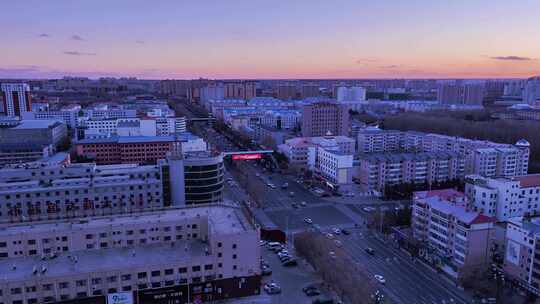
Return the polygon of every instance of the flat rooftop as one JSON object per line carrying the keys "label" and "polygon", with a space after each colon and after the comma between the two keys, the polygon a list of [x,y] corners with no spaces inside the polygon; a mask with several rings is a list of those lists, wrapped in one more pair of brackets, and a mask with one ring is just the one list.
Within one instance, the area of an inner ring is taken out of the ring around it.
{"label": "flat rooftop", "polygon": [[126,214],[117,214],[106,216],[99,216],[76,219],[57,220],[48,222],[44,221],[37,222],[16,224],[12,223],[8,224],[0,225],[0,236],[28,233],[44,232],[65,231],[73,230],[82,231],[94,228],[116,226],[120,226],[130,224],[140,224],[162,222],[180,222],[184,219],[192,219],[198,216],[208,216],[208,220],[211,231],[210,234],[215,233],[221,233],[225,234],[234,233],[238,233],[254,229],[243,215],[238,207],[222,204],[220,205],[209,205],[201,207],[182,207],[174,208],[158,211],[145,211],[140,213]]}
{"label": "flat rooftop", "polygon": [[[175,241],[173,245],[169,244],[158,245],[154,244],[129,248],[117,248],[89,250],[67,253],[60,253],[56,258],[44,260],[39,257],[25,257],[0,260],[0,281],[4,280],[9,282],[35,279],[39,277],[40,279],[61,277],[118,270],[128,273],[137,268],[148,268],[154,264],[157,268],[162,268],[168,264],[172,264],[176,262],[184,264],[193,264],[198,257],[205,257],[205,250],[207,245],[198,240],[185,240],[183,241]],[[34,267],[38,272],[37,276],[33,274]],[[42,273],[41,268],[46,266],[46,271]]]}
{"label": "flat rooftop", "polygon": [[56,125],[62,123],[56,120],[22,120],[18,125],[12,128],[13,129],[45,129],[53,127]]}

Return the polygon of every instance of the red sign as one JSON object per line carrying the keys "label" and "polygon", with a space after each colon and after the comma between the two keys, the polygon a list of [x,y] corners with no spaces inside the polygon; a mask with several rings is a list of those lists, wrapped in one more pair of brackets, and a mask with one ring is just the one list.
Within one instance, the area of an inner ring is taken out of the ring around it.
{"label": "red sign", "polygon": [[252,154],[238,154],[232,155],[232,160],[250,160],[261,159],[262,155],[261,153],[256,153]]}

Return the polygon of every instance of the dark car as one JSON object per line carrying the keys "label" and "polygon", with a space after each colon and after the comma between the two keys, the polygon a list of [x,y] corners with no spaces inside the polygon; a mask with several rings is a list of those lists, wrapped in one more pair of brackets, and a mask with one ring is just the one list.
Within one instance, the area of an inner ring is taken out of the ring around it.
{"label": "dark car", "polygon": [[289,267],[297,266],[297,261],[294,259],[292,258],[287,260],[282,263],[282,266]]}
{"label": "dark car", "polygon": [[365,249],[366,253],[371,254],[369,255],[374,255],[375,253],[375,251],[371,248],[369,247]]}
{"label": "dark car", "polygon": [[350,232],[349,231],[345,229],[341,229],[341,232],[345,235],[350,235]]}
{"label": "dark car", "polygon": [[320,290],[315,287],[308,289],[304,291],[305,294],[310,297],[315,296],[317,296],[321,294]]}

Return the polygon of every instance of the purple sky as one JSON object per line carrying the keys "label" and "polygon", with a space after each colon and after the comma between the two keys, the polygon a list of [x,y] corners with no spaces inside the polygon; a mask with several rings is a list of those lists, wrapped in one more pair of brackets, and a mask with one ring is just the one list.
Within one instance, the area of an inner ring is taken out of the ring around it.
{"label": "purple sky", "polygon": [[173,0],[169,1],[102,0],[86,1],[6,1],[0,10],[0,26],[3,30],[0,52],[0,78],[82,76],[134,76],[142,78],[282,78],[443,77],[526,77],[540,73],[540,40],[537,33],[540,28],[540,2],[536,0],[439,0],[375,1],[353,0],[328,1],[306,0],[268,1],[256,0],[204,1]]}

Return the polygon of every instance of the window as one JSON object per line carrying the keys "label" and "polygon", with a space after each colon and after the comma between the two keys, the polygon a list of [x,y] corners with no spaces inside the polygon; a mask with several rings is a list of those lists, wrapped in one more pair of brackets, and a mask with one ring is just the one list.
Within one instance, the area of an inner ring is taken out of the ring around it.
{"label": "window", "polygon": [[76,286],[79,287],[81,287],[86,286],[86,282],[88,281],[85,280],[77,280],[76,282]]}
{"label": "window", "polygon": [[108,246],[107,242],[101,242],[100,244],[100,248],[107,248]]}
{"label": "window", "polygon": [[117,280],[117,276],[109,276],[111,277],[107,277],[107,282],[112,283],[116,282]]}
{"label": "window", "polygon": [[87,293],[85,292],[78,292],[76,295],[77,298],[82,298],[87,297]]}
{"label": "window", "polygon": [[87,234],[86,237],[86,239],[93,239],[93,235],[91,234]]}
{"label": "window", "polygon": [[151,284],[152,288],[157,288],[161,287],[161,283],[159,282],[154,282],[152,283]]}
{"label": "window", "polygon": [[131,291],[132,287],[130,286],[123,286],[122,289],[122,291]]}
{"label": "window", "polygon": [[161,273],[158,269],[158,271],[152,271],[151,274],[152,277],[156,277],[161,275]]}
{"label": "window", "polygon": [[168,280],[164,282],[165,287],[166,286],[170,286],[174,285],[174,281],[172,280]]}
{"label": "window", "polygon": [[166,274],[164,275],[172,275],[173,273],[173,269],[165,269],[164,273]]}
{"label": "window", "polygon": [[122,281],[124,281],[131,280],[131,276],[130,274],[126,274],[121,276]]}
{"label": "window", "polygon": [[115,288],[109,288],[108,291],[108,293],[116,293],[117,291],[117,289]]}
{"label": "window", "polygon": [[237,247],[236,243],[235,245],[234,243],[232,246],[232,249],[236,249]]}
{"label": "window", "polygon": [[232,259],[236,259],[237,257],[237,255],[235,254],[233,254]]}
{"label": "window", "polygon": [[218,242],[217,247],[220,248],[222,247],[222,243],[220,242]]}
{"label": "window", "polygon": [[185,267],[180,268],[178,269],[179,273],[187,273],[187,268]]}
{"label": "window", "polygon": [[147,273],[145,272],[139,272],[138,274],[138,278],[141,279],[145,278],[147,277]]}
{"label": "window", "polygon": [[20,288],[11,288],[10,293],[13,295],[20,294],[22,293],[22,289]]}
{"label": "window", "polygon": [[[32,292],[36,292],[36,286],[27,286],[26,288],[26,292],[28,293]],[[1,292],[0,295],[1,297]]]}
{"label": "window", "polygon": [[221,258],[222,257],[222,253],[220,251],[218,254],[218,258]]}
{"label": "window", "polygon": [[201,270],[201,266],[193,266],[192,269],[193,272],[200,271]]}
{"label": "window", "polygon": [[35,245],[36,244],[36,240],[29,240],[27,241],[28,245]]}
{"label": "window", "polygon": [[65,288],[69,288],[69,282],[62,282],[60,283],[59,284],[59,288],[63,289]]}
{"label": "window", "polygon": [[147,288],[147,284],[143,283],[145,284],[138,284],[138,289],[146,289]]}
{"label": "window", "polygon": [[101,278],[92,278],[92,284],[101,284],[102,281]]}
{"label": "window", "polygon": [[213,269],[213,265],[212,264],[208,264],[204,266],[204,269],[207,270],[212,270]]}
{"label": "window", "polygon": [[97,289],[99,290],[95,290],[91,293],[94,295],[101,295],[102,294],[102,290],[101,290]]}
{"label": "window", "polygon": [[43,290],[48,291],[53,289],[53,285],[51,284],[43,284],[42,287]]}

